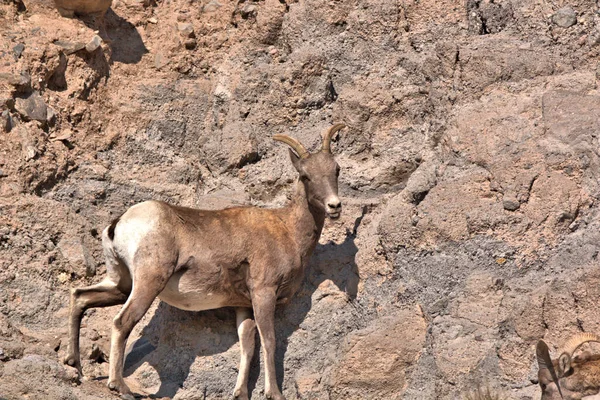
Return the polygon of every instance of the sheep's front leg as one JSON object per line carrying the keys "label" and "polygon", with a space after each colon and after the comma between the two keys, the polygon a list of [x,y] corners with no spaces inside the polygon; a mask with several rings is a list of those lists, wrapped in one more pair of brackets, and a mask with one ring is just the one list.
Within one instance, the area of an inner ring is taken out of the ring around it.
{"label": "sheep's front leg", "polygon": [[233,396],[235,400],[248,400],[248,380],[251,362],[254,354],[256,328],[256,324],[252,317],[251,309],[243,308],[236,308],[236,320],[241,352],[239,371],[237,380]]}
{"label": "sheep's front leg", "polygon": [[277,385],[275,363],[275,352],[276,344],[274,324],[276,301],[276,295],[275,290],[262,290],[252,294],[252,298],[255,320],[258,328],[263,350],[265,370],[265,395],[267,399],[274,400],[285,400]]}

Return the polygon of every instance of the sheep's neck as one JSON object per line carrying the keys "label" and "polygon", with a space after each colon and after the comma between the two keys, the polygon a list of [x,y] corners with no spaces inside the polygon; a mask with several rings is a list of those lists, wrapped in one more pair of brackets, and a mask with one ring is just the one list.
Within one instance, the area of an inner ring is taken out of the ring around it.
{"label": "sheep's neck", "polygon": [[310,204],[308,198],[304,184],[299,181],[296,184],[295,192],[290,206],[295,239],[299,247],[302,258],[302,263],[305,265],[310,257],[320,237],[323,227],[325,218],[325,214],[323,210]]}

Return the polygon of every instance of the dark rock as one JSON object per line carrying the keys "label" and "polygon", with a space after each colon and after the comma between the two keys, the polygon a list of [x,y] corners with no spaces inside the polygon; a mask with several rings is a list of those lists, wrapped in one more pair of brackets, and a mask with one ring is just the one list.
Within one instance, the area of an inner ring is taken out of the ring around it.
{"label": "dark rock", "polygon": [[505,196],[503,200],[503,208],[509,211],[514,211],[518,209],[519,209],[520,205],[519,201],[513,196]]}
{"label": "dark rock", "polygon": [[553,14],[551,18],[553,23],[558,26],[565,28],[571,27],[577,23],[577,16],[574,10],[569,6],[567,6],[560,9],[554,14]]}
{"label": "dark rock", "polygon": [[15,59],[19,59],[21,56],[25,48],[24,44],[23,43],[19,43],[13,47],[13,51],[15,56]]}
{"label": "dark rock", "polygon": [[8,110],[4,110],[0,116],[0,124],[2,128],[5,132],[10,132],[13,126],[13,123],[12,118],[9,111]]}
{"label": "dark rock", "polygon": [[44,100],[38,92],[34,90],[28,97],[24,98],[17,98],[15,102],[15,108],[17,112],[21,115],[23,119],[27,121],[32,120],[43,122],[47,122],[48,113],[47,110],[47,106]]}

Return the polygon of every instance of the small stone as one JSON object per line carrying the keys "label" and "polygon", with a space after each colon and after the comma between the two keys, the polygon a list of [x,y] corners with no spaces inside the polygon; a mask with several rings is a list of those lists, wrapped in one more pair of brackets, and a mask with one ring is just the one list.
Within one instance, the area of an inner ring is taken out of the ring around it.
{"label": "small stone", "polygon": [[71,131],[67,129],[67,130],[61,132],[60,135],[56,136],[55,134],[51,134],[49,138],[49,139],[51,142],[60,141],[66,141],[72,136],[72,132]]}
{"label": "small stone", "polygon": [[23,43],[19,43],[13,47],[13,51],[15,56],[15,59],[19,59],[21,56],[25,48],[25,46]]}
{"label": "small stone", "polygon": [[87,43],[85,47],[86,51],[90,53],[94,52],[95,50],[99,48],[102,42],[102,40],[99,35],[94,35],[90,42]]}
{"label": "small stone", "polygon": [[194,37],[194,29],[192,24],[190,23],[178,23],[178,30],[181,35],[185,37],[192,38]]}
{"label": "small stone", "polygon": [[510,196],[505,196],[503,200],[503,208],[509,211],[514,211],[520,208],[520,204],[516,197]]}
{"label": "small stone", "polygon": [[240,15],[245,19],[252,17],[255,17],[257,13],[257,7],[254,5],[250,4],[246,4],[240,11]]}
{"label": "small stone", "polygon": [[86,44],[81,42],[75,42],[63,41],[59,40],[52,43],[60,47],[61,47],[66,55],[69,55],[85,48],[86,48]]}
{"label": "small stone", "polygon": [[27,145],[23,147],[23,154],[26,161],[28,161],[34,159],[37,155],[37,150],[34,146],[30,145]]}
{"label": "small stone", "polygon": [[575,11],[571,7],[567,6],[560,9],[552,15],[551,19],[554,24],[561,27],[566,28],[573,26],[577,23],[577,17]]}
{"label": "small stone", "polygon": [[159,52],[155,55],[154,59],[155,69],[160,69],[167,65],[170,61],[170,60],[164,53],[160,52]]}
{"label": "small stone", "polygon": [[47,115],[46,122],[47,122],[49,126],[53,126],[55,124],[56,120],[56,114],[54,110],[50,107],[47,107]]}
{"label": "small stone", "polygon": [[222,6],[219,2],[215,0],[211,0],[210,2],[202,7],[202,11],[206,13],[214,12],[219,8]]}
{"label": "small stone", "polygon": [[20,89],[24,89],[30,87],[31,83],[31,78],[28,74],[24,73],[19,75],[6,73],[0,73],[0,81],[4,81],[8,83],[8,84],[12,86]]}
{"label": "small stone", "polygon": [[46,122],[48,117],[47,106],[45,102],[41,96],[37,91],[33,91],[28,97],[24,98],[17,98],[15,102],[15,108],[18,113],[27,121],[31,120],[35,120],[41,122]]}
{"label": "small stone", "polygon": [[63,284],[69,281],[70,279],[70,275],[64,272],[62,272],[57,276],[57,280],[62,284]]}
{"label": "small stone", "polygon": [[158,20],[156,18],[152,17],[148,19],[148,23],[155,24],[159,23],[158,22]]}
{"label": "small stone", "polygon": [[1,168],[0,171],[0,178],[6,177],[9,176],[5,173],[4,172]]}

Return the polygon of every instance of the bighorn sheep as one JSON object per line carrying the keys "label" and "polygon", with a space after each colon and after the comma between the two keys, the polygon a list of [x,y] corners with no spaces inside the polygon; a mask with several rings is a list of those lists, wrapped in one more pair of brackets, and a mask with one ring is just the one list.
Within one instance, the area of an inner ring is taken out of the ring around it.
{"label": "bighorn sheep", "polygon": [[234,399],[248,399],[247,383],[257,327],[263,348],[265,371],[265,394],[268,399],[285,400],[276,383],[274,314],[276,305],[287,302],[300,286],[310,257],[320,237],[326,216],[334,219],[340,216],[341,204],[338,194],[339,167],[330,150],[331,138],[345,125],[335,124],[324,132],[321,151],[310,154],[298,140],[284,135],[275,135],[273,139],[288,144],[292,163],[299,175],[293,198],[287,206],[277,209],[265,209],[254,207],[241,207],[212,211],[190,209],[156,201],[147,201],[131,207],[102,232],[102,240],[108,275],[99,284],[71,290],[69,343],[65,363],[75,367],[82,375],[79,347],[80,325],[84,309],[125,304],[114,319],[112,329],[108,387],[128,397],[131,393],[122,376],[126,341],[136,323],[142,318],[156,297],[177,308],[195,311],[213,309],[228,306],[236,308],[236,319],[241,351],[239,372],[234,391]]}
{"label": "bighorn sheep", "polygon": [[600,399],[600,355],[593,355],[586,353],[574,358],[575,351],[583,344],[591,341],[600,342],[600,336],[588,333],[579,333],[569,339],[558,352],[559,356],[557,360],[551,360],[548,347],[544,341],[540,340],[536,347],[536,352],[539,369],[538,374],[539,384],[542,390],[542,400],[559,400]]}

